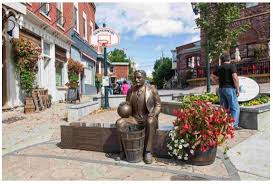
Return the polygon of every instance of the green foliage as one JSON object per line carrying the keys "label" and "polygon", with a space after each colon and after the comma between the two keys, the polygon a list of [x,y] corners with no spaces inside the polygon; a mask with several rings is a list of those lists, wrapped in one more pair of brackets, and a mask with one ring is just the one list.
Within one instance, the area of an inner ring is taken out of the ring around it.
{"label": "green foliage", "polygon": [[169,80],[174,75],[174,71],[172,69],[172,63],[171,58],[165,57],[162,59],[163,58],[156,60],[156,61],[154,65],[154,70],[152,74],[153,76],[153,83],[159,88],[163,88],[164,82]]}
{"label": "green foliage", "polygon": [[194,95],[192,94],[183,96],[181,100],[183,103],[182,102],[182,107],[186,108],[187,107],[191,106],[191,104],[195,101],[201,100],[204,101],[208,101],[212,103],[213,104],[220,104],[219,97],[216,95],[212,93],[205,93],[201,95]]}
{"label": "green foliage", "polygon": [[251,106],[258,105],[266,103],[268,103],[270,99],[270,97],[266,95],[259,95],[258,97],[250,101],[241,103],[240,105],[243,106]]}
{"label": "green foliage", "polygon": [[14,39],[12,40],[14,55],[14,57],[16,65],[16,72],[19,78],[21,89],[23,90],[29,95],[33,88],[34,83],[37,71],[37,64],[39,57],[41,53],[41,48],[37,45],[29,40],[28,40],[21,38],[19,39]]}
{"label": "green foliage", "polygon": [[69,76],[69,81],[73,83],[73,82],[77,82],[79,79],[79,77],[77,73],[71,72],[70,71],[68,78]]}
{"label": "green foliage", "polygon": [[129,58],[128,60],[126,53],[125,54],[124,50],[120,49],[115,49],[108,54],[108,58],[109,58],[111,62],[129,62]]}
{"label": "green foliage", "polygon": [[[182,107],[187,108],[185,107],[190,107],[192,104],[192,102],[200,100],[203,101],[208,101],[212,103],[213,104],[220,104],[220,101],[218,96],[212,93],[204,93],[206,94],[198,95],[187,95],[183,96],[181,100],[183,103],[182,102]],[[247,102],[239,103],[241,107],[242,106],[251,106],[258,105],[266,103],[268,103],[270,99],[270,97],[266,95],[259,95],[258,97],[254,99]]]}
{"label": "green foliage", "polygon": [[25,89],[28,94],[33,88],[33,84],[35,80],[35,73],[31,71],[24,69],[20,71],[20,81],[21,87],[24,91]]}
{"label": "green foliage", "polygon": [[209,56],[214,60],[218,58],[224,51],[228,51],[230,48],[235,47],[239,36],[249,28],[249,24],[245,24],[237,27],[231,27],[231,23],[240,17],[240,10],[243,6],[239,3],[197,3],[196,6],[201,15],[196,19],[196,23],[198,27],[202,29],[207,33],[208,42],[209,43],[203,46],[207,47]]}

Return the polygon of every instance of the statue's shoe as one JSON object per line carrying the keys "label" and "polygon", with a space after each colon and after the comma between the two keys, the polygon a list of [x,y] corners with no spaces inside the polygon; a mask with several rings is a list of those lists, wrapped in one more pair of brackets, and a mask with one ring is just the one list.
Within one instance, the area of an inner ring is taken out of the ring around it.
{"label": "statue's shoe", "polygon": [[151,164],[153,162],[153,158],[151,153],[149,152],[147,153],[145,153],[144,158],[144,162],[147,164]]}

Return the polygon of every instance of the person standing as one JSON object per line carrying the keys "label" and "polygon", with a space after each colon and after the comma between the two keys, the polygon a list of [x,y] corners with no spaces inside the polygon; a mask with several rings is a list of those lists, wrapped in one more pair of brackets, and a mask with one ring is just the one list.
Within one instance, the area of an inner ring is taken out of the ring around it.
{"label": "person standing", "polygon": [[129,86],[126,80],[124,80],[122,86],[121,87],[121,91],[123,95],[127,95],[128,89],[129,91]]}
{"label": "person standing", "polygon": [[95,79],[95,84],[97,92],[98,95],[99,92],[101,87],[101,83],[98,78],[97,76]]}
{"label": "person standing", "polygon": [[211,76],[212,81],[216,83],[218,82],[219,84],[219,89],[220,103],[225,109],[229,109],[231,113],[231,114],[235,121],[233,127],[237,130],[241,129],[242,128],[238,126],[239,122],[239,117],[240,109],[237,97],[239,96],[239,81],[237,73],[237,70],[235,65],[231,63],[230,54],[226,53],[222,55],[220,59],[221,59],[222,65],[216,68],[216,69]]}

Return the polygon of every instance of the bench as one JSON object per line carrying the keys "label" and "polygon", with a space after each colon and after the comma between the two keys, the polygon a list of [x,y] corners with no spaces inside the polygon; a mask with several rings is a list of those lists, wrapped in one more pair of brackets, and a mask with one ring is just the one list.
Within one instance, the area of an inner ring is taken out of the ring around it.
{"label": "bench", "polygon": [[[77,149],[82,150],[95,151],[109,153],[119,153],[119,145],[117,137],[117,132],[114,124],[91,124],[87,125],[86,123],[80,123],[74,122],[76,123],[70,123],[70,125],[61,125],[61,140],[60,147],[67,149]],[[152,152],[155,156],[163,158],[169,158],[166,147],[169,129],[170,131],[172,127],[171,125],[160,125],[158,130],[156,132],[153,145],[153,150]]]}

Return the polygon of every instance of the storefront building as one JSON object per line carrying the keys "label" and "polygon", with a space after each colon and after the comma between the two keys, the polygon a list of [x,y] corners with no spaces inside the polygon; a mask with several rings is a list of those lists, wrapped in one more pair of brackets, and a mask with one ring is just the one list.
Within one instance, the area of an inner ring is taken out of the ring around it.
{"label": "storefront building", "polygon": [[3,3],[2,6],[2,109],[10,109],[22,104],[23,97],[20,93],[18,80],[16,80],[15,69],[15,65],[12,52],[12,44],[11,40],[14,38],[19,38],[19,33],[23,23],[24,17],[27,12],[26,5],[23,3]]}

